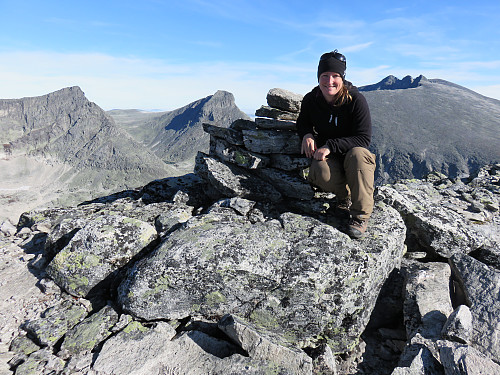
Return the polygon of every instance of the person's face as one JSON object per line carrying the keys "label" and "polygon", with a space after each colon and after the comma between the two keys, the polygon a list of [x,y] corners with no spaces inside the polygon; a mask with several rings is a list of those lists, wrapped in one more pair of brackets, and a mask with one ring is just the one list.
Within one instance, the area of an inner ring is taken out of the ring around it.
{"label": "person's face", "polygon": [[319,86],[321,91],[327,102],[332,102],[337,94],[343,86],[343,82],[342,77],[340,74],[333,72],[325,72],[320,75],[319,80]]}

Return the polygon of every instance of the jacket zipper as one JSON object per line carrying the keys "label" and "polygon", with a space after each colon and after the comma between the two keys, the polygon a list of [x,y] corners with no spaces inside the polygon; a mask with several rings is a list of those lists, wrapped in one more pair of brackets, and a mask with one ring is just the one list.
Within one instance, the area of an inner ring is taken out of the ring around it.
{"label": "jacket zipper", "polygon": [[[336,127],[338,125],[337,122],[338,117],[336,115],[335,118],[335,120],[334,121]],[[333,115],[332,113],[329,120],[329,123],[332,123]]]}

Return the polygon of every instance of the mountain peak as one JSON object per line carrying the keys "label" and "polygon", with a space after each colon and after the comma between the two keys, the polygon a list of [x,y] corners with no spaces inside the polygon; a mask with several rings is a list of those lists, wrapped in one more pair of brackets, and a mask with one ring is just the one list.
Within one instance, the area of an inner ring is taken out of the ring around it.
{"label": "mountain peak", "polygon": [[63,97],[72,97],[85,98],[85,94],[79,86],[74,86],[70,87],[66,87],[48,94],[46,95],[48,96]]}
{"label": "mountain peak", "polygon": [[361,91],[390,90],[414,88],[420,86],[424,82],[428,81],[427,78],[421,75],[414,79],[409,75],[406,76],[401,80],[391,74],[379,82],[375,84],[363,86],[358,89]]}

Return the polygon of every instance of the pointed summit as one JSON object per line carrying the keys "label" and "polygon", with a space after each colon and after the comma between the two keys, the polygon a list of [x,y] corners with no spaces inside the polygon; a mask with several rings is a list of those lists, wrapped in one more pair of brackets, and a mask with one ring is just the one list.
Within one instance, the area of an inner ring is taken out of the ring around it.
{"label": "pointed summit", "polygon": [[359,87],[360,92],[361,91],[391,90],[402,89],[415,88],[421,85],[422,83],[427,81],[427,78],[421,75],[414,79],[408,75],[400,80],[396,77],[392,75],[390,75],[385,78],[379,82],[375,84]]}

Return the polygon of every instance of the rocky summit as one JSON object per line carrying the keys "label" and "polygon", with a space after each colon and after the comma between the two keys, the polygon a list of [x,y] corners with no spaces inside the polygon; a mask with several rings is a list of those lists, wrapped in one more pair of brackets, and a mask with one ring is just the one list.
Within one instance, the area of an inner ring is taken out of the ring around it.
{"label": "rocky summit", "polygon": [[334,215],[335,196],[314,190],[304,179],[310,161],[300,155],[300,142],[294,128],[302,97],[276,88],[268,93],[267,105],[257,110],[255,121],[240,119],[228,124],[204,123],[204,129],[210,136],[210,152],[198,153],[194,174],[155,180],[140,189],[120,192],[71,207],[32,210],[22,214],[17,225],[1,224],[3,258],[0,270],[1,289],[0,338],[4,353],[0,373],[31,374],[475,374],[500,374],[500,211],[500,164],[487,165],[468,177],[452,178],[434,172],[424,179],[406,180],[377,187],[375,208],[366,236],[356,241],[345,234],[345,223]]}

